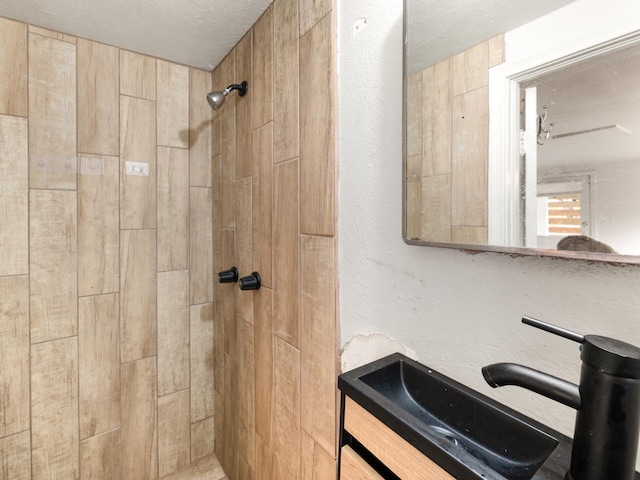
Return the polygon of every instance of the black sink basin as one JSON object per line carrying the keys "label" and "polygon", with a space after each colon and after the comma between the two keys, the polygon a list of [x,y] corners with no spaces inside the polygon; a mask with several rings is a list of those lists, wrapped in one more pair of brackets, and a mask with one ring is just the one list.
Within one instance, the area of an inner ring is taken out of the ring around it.
{"label": "black sink basin", "polygon": [[475,391],[456,382],[400,354],[395,354],[340,376],[339,383],[341,390],[363,406],[415,446],[459,479],[488,478],[515,480],[530,480],[558,445],[558,440],[541,429],[531,420]]}

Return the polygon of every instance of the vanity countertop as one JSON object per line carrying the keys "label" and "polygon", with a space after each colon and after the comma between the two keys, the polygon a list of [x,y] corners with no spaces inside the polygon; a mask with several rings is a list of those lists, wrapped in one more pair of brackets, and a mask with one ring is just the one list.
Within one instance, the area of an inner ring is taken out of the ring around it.
{"label": "vanity countertop", "polygon": [[[459,480],[506,480],[504,476],[483,465],[474,466],[468,460],[468,455],[460,449],[449,449],[431,440],[425,441],[425,435],[419,431],[411,417],[406,415],[394,402],[380,396],[362,381],[363,377],[384,367],[395,361],[408,362],[426,369],[431,373],[435,371],[400,354],[393,354],[340,375],[338,379],[338,386],[343,394],[349,397],[400,436]],[[570,465],[572,439],[551,428],[524,415],[448,378],[454,385],[459,385],[477,398],[499,407],[509,414],[554,438],[559,442],[532,477],[526,477],[532,480],[564,480]],[[640,473],[636,472],[634,480],[640,480]]]}

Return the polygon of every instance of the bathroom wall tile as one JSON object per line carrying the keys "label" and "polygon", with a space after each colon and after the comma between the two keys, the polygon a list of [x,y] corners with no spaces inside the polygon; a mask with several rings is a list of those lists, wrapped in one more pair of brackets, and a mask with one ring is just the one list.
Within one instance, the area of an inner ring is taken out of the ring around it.
{"label": "bathroom wall tile", "polygon": [[100,43],[79,38],[77,44],[77,64],[78,132],[77,147],[79,152],[117,156],[119,152],[119,82],[118,78],[119,52],[117,48]]}
{"label": "bathroom wall tile", "polygon": [[27,87],[28,85],[27,24],[7,19],[0,18],[0,43],[3,47],[0,52],[0,76],[3,80],[0,84],[0,113],[26,117],[28,109]]}
{"label": "bathroom wall tile", "polygon": [[158,299],[158,395],[162,397],[189,388],[189,270],[158,272],[157,283]]}
{"label": "bathroom wall tile", "polygon": [[31,342],[36,343],[76,335],[77,327],[77,209],[76,192],[44,190],[30,190],[30,286]]}
{"label": "bathroom wall tile", "polygon": [[279,99],[273,105],[274,133],[274,152],[273,157],[274,163],[285,161],[299,156],[299,117],[298,98],[299,76],[299,40],[298,17],[298,0],[276,0],[273,4],[273,98]]}
{"label": "bathroom wall tile", "polygon": [[419,213],[419,226],[418,237],[422,239],[426,239],[437,242],[451,242],[451,174],[427,176],[423,178],[421,184],[420,196],[422,203],[416,209]]}
{"label": "bathroom wall tile", "polygon": [[422,177],[422,157],[421,153],[416,155],[407,156],[407,160],[405,176],[408,181],[420,181]]}
{"label": "bathroom wall tile", "polygon": [[300,16],[300,37],[304,35],[326,15],[332,10],[332,0],[299,0]]}
{"label": "bathroom wall tile", "polygon": [[406,236],[410,239],[415,239],[420,237],[420,217],[422,182],[419,178],[418,180],[406,180]]}
{"label": "bathroom wall tile", "polygon": [[227,444],[223,450],[224,454],[220,459],[224,466],[227,475],[231,478],[238,478],[240,454],[239,444],[240,440],[239,425],[239,385],[238,378],[239,370],[237,362],[228,355],[225,355],[224,370],[224,413],[222,417],[218,416],[217,418],[222,418],[223,427],[225,433],[223,438]]}
{"label": "bathroom wall tile", "polygon": [[252,96],[252,128],[256,129],[273,120],[273,8],[269,7],[255,24],[253,28],[253,82],[254,84]]}
{"label": "bathroom wall tile", "polygon": [[189,151],[182,149],[163,147],[158,147],[157,152],[157,223],[158,245],[158,271],[179,270],[189,268],[188,254],[189,238]]}
{"label": "bathroom wall tile", "polygon": [[[238,344],[237,302],[237,297],[241,292],[236,284],[225,284],[220,287],[224,289],[222,294],[223,300],[222,304],[224,324],[224,352],[232,358],[237,358]],[[234,230],[223,230],[223,241],[222,245],[223,253],[223,264],[231,266],[236,265],[236,238]],[[217,379],[218,372],[214,370]],[[218,361],[216,358],[216,366]]]}
{"label": "bathroom wall tile", "polygon": [[120,363],[118,330],[119,316],[119,294],[105,295],[80,298],[78,303],[79,307],[79,330],[78,334],[79,356],[79,394],[80,440],[120,427]]}
{"label": "bathroom wall tile", "polygon": [[335,478],[337,474],[336,463],[336,459],[325,451],[317,442],[303,430],[301,433],[301,480],[317,480]]}
{"label": "bathroom wall tile", "polygon": [[80,466],[83,479],[120,479],[122,466],[121,461],[121,432],[119,428],[85,440],[80,443]]}
{"label": "bathroom wall tile", "polygon": [[299,282],[298,197],[298,161],[293,161],[277,165],[274,169],[274,217],[273,221],[274,237],[274,287],[275,291],[274,306],[274,333],[295,347],[299,347]]}
{"label": "bathroom wall tile", "polygon": [[222,184],[220,176],[217,174],[221,172],[221,155],[219,155],[214,158],[212,163],[214,172],[214,180],[212,188],[212,207],[213,247],[213,256],[214,272],[216,272],[226,268],[222,263],[222,214],[221,210],[222,202]]}
{"label": "bathroom wall tile", "polygon": [[486,226],[488,213],[487,185],[488,167],[488,87],[484,87],[453,98],[453,130],[457,134],[453,135],[452,155],[452,226]]}
{"label": "bathroom wall tile", "polygon": [[190,437],[191,427],[189,419],[189,390],[184,390],[158,399],[158,446],[159,474],[161,478],[177,471],[189,465],[191,456],[190,451]]}
{"label": "bathroom wall tile", "polygon": [[[248,177],[252,174],[251,141],[252,129],[248,127],[251,123],[252,104],[254,96],[253,89],[261,87],[253,81],[252,72],[252,29],[240,40],[234,50],[235,56],[235,78],[234,83],[240,83],[243,81],[247,81],[249,85],[248,91],[243,97],[235,99],[236,111],[236,125],[242,126],[236,130],[236,171],[235,175],[237,179]],[[226,85],[217,88],[225,88]],[[233,95],[237,95],[237,90]]]}
{"label": "bathroom wall tile", "polygon": [[[214,455],[215,429],[214,418],[213,416],[192,424],[191,425],[191,461],[192,463],[204,458]],[[195,395],[192,389],[192,397]]]}
{"label": "bathroom wall tile", "polygon": [[120,94],[125,95],[142,98],[149,100],[156,100],[156,59],[152,57],[129,51],[124,50],[120,50]]}
{"label": "bathroom wall tile", "polygon": [[256,262],[252,259],[253,243],[252,213],[253,195],[253,182],[252,178],[245,178],[236,181],[236,204],[237,208],[236,223],[236,249],[235,253],[236,257],[236,265],[239,270],[241,275],[248,274],[254,267]]}
{"label": "bathroom wall tile", "polygon": [[58,40],[73,44],[76,44],[77,40],[76,36],[66,34],[60,32],[39,27],[33,25],[29,25],[28,29],[30,33],[35,34],[41,35],[47,37]]}
{"label": "bathroom wall tile", "polygon": [[225,296],[228,291],[229,295],[237,290],[233,287],[225,284],[216,284],[216,298],[214,303],[213,340],[213,372],[214,390],[222,392],[224,385],[224,359],[226,339],[225,332],[225,327],[226,321],[224,309],[225,301]]}
{"label": "bathroom wall tile", "polygon": [[212,303],[208,303],[190,307],[190,365],[191,411],[191,424],[215,415],[214,414],[214,312]]}
{"label": "bathroom wall tile", "polygon": [[158,462],[157,447],[158,443],[157,418],[156,357],[150,357],[121,365],[122,423],[121,433],[122,437],[122,480],[136,480],[143,479],[158,480]]}
{"label": "bathroom wall tile", "polygon": [[212,204],[211,189],[202,187],[190,187],[190,257],[191,305],[213,302],[213,257],[212,218]]}
{"label": "bathroom wall tile", "polygon": [[456,243],[479,244],[488,244],[488,227],[457,227],[453,226],[451,230],[451,241]]}
{"label": "bathroom wall tile", "polygon": [[121,303],[120,318],[121,362],[127,362],[156,355],[156,339],[157,335],[156,314],[156,234],[155,230],[121,231],[121,245],[120,268],[121,272],[120,295]]}
{"label": "bathroom wall tile", "polygon": [[275,399],[274,390],[274,362],[273,309],[274,295],[273,291],[267,288],[261,288],[254,296],[254,306],[255,336],[254,341],[255,357],[255,427],[256,433],[263,441],[265,448],[273,449]]}
{"label": "bathroom wall tile", "polygon": [[254,471],[252,467],[245,459],[241,458],[240,461],[239,478],[244,479],[251,479],[255,478],[255,476]]}
{"label": "bathroom wall tile", "polygon": [[505,61],[505,55],[504,34],[500,34],[488,40],[488,52],[489,56],[488,65],[489,68],[500,64]]}
{"label": "bathroom wall tile", "polygon": [[335,293],[335,247],[334,238],[302,236],[300,241],[301,255],[301,298],[300,311],[301,331],[306,332],[301,336],[300,362],[301,374],[301,425],[330,455],[335,456],[335,439],[337,411],[336,376],[338,369],[338,356],[335,335],[337,328],[335,321],[336,302]]}
{"label": "bathroom wall tile", "polygon": [[[320,248],[311,247],[306,266],[300,262],[300,233],[311,232],[327,237],[335,234],[334,204],[333,101],[325,101],[333,96],[332,18],[330,2],[302,1],[300,24],[296,0],[277,0],[255,25],[252,34],[252,60],[253,80],[250,86],[253,135],[252,186],[244,180],[245,168],[241,164],[240,130],[247,125],[240,112],[242,99],[236,98],[221,111],[219,175],[214,154],[213,190],[220,176],[219,202],[214,199],[214,230],[219,223],[219,261],[222,268],[249,266],[245,274],[257,269],[263,278],[263,288],[253,293],[215,284],[214,309],[221,322],[214,323],[214,399],[215,421],[216,452],[230,478],[300,478],[318,466],[317,479],[335,477],[335,460],[323,445],[335,443],[337,347],[335,337],[335,282],[327,276],[335,274],[333,238],[319,238]],[[239,44],[213,74],[224,85],[240,80],[229,65],[234,58],[237,73],[247,49]],[[321,409],[308,415],[307,423],[321,422],[307,434],[312,439],[301,446],[301,394],[306,397],[307,407]],[[301,270],[312,284],[307,287],[308,303],[306,330],[299,327]],[[305,393],[301,371],[309,383],[316,371],[322,384]],[[298,43],[303,15],[312,30]],[[253,386],[250,378],[238,383],[237,378],[254,368]],[[301,470],[301,448],[312,461]],[[253,367],[247,364],[251,359],[245,352],[253,344]],[[300,353],[299,345],[310,348],[319,343],[311,353]],[[283,99],[276,105],[271,104],[276,90]],[[248,316],[249,297],[253,304],[253,316]],[[331,345],[330,358],[321,358]],[[253,247],[245,254],[248,237]],[[251,406],[245,402],[253,397],[253,418]],[[314,278],[316,268],[320,269],[320,278]],[[263,104],[267,92],[271,100]],[[251,211],[250,224],[245,213]],[[244,234],[250,225],[251,235]],[[300,336],[311,337],[301,342]]]}
{"label": "bathroom wall tile", "polygon": [[31,188],[76,190],[76,45],[35,34],[29,34],[29,175]]}
{"label": "bathroom wall tile", "polygon": [[274,454],[265,444],[259,436],[256,436],[256,461],[255,480],[271,480],[275,478],[274,467]]}
{"label": "bathroom wall tile", "polygon": [[247,463],[250,470],[255,468],[255,434],[256,429],[255,412],[255,358],[254,354],[255,346],[254,326],[243,320],[239,320],[240,326],[239,336],[238,369],[238,418],[239,422],[238,435],[238,447],[241,457]]}
{"label": "bathroom wall tile", "polygon": [[192,68],[190,72],[190,99],[189,142],[190,185],[208,187],[212,186],[212,168],[211,164],[212,154],[212,126],[213,112],[206,99],[206,95],[212,91],[212,76],[210,72]]}
{"label": "bathroom wall tile", "polygon": [[452,96],[457,96],[488,85],[488,73],[489,51],[488,42],[486,41],[452,57]]}
{"label": "bathroom wall tile", "polygon": [[[217,377],[216,382],[216,386],[221,383],[222,387],[217,387],[215,391],[214,402],[215,413],[214,420],[214,428],[215,432],[214,439],[214,451],[217,458],[224,459],[226,447],[232,448],[228,440],[225,436],[226,432],[224,418],[225,399],[224,390],[224,373],[221,377]],[[224,363],[223,361],[222,371],[224,372]]]}
{"label": "bathroom wall tile", "polygon": [[[156,119],[155,102],[121,95],[120,118],[120,169],[121,175],[120,184],[120,228],[125,229],[156,228]],[[144,163],[148,165],[148,175],[126,174],[126,162],[133,162]]]}
{"label": "bathroom wall tile", "polygon": [[[236,204],[237,208],[236,227],[236,264],[241,276],[248,275],[254,271],[259,270],[259,266],[252,255],[253,236],[252,219],[252,199],[253,197],[252,178],[250,177],[236,181]],[[237,298],[237,317],[238,321],[243,320],[253,324],[253,296],[251,291],[239,291]],[[259,275],[263,276],[261,270]]]}
{"label": "bathroom wall tile", "polygon": [[254,131],[253,140],[253,200],[252,204],[253,220],[253,268],[260,272],[263,286],[273,287],[272,274],[273,244],[272,232],[273,224],[273,121]]}
{"label": "bathroom wall tile", "polygon": [[[212,156],[213,158],[221,154],[221,144],[222,146],[221,138],[221,110],[215,111],[211,108],[212,118],[212,127],[211,132],[212,136],[211,140],[212,144]],[[215,68],[211,74],[211,91],[218,90],[222,88],[226,88],[227,85],[223,85],[222,74],[223,69],[221,66],[224,62],[224,61],[216,68]]]}
{"label": "bathroom wall tile", "polygon": [[0,276],[26,274],[28,273],[28,147],[27,119],[0,115],[0,182],[3,200],[0,204],[0,246]]}
{"label": "bathroom wall tile", "polygon": [[80,174],[78,180],[78,295],[83,296],[117,292],[119,288],[119,157],[81,155],[79,159]]}
{"label": "bathroom wall tile", "polygon": [[[433,69],[431,68],[421,72],[417,73],[410,76],[407,81],[407,100],[406,135],[406,154],[409,156],[420,155],[422,147],[422,106],[425,101],[422,97],[423,87],[423,77],[428,87],[429,94],[432,87]],[[430,138],[426,138],[425,141],[430,141]]]}
{"label": "bathroom wall tile", "polygon": [[[222,195],[221,199],[222,225],[223,228],[235,228],[236,207],[235,203],[236,147],[236,112],[235,103],[238,97],[234,95],[228,99],[223,108],[219,110],[220,114],[221,128],[220,138],[221,144],[221,164],[222,180],[221,187]],[[234,55],[230,54],[223,61],[218,68],[220,72],[220,78],[225,86],[235,82],[234,77]],[[242,126],[239,128],[246,128],[248,127]]]}
{"label": "bathroom wall tile", "polygon": [[189,105],[190,101],[189,90],[189,68],[167,61],[157,60],[157,141],[158,145],[182,148],[189,148]]}
{"label": "bathroom wall tile", "polygon": [[31,480],[31,452],[30,433],[28,430],[11,436],[0,438],[0,480]]}
{"label": "bathroom wall tile", "polygon": [[333,84],[332,35],[331,16],[327,16],[309,31],[300,41],[300,207],[301,233],[333,236],[335,230],[334,203],[334,181],[333,94],[334,89]]}
{"label": "bathroom wall tile", "polygon": [[422,176],[451,173],[451,114],[451,61],[447,59],[424,71],[422,96],[424,104],[422,110]]}
{"label": "bathroom wall tile", "polygon": [[63,339],[31,345],[31,405],[32,427],[32,476],[34,480],[55,478],[74,479],[79,477],[78,399],[78,353],[76,336]]}
{"label": "bathroom wall tile", "polygon": [[29,366],[29,280],[28,276],[17,276],[15,277],[0,277],[0,346],[0,365],[6,366],[0,370],[0,390],[2,394],[2,415],[0,415],[0,438],[8,436],[29,429],[30,423],[29,403],[30,399]]}
{"label": "bathroom wall tile", "polygon": [[275,443],[274,447],[275,461],[274,469],[276,475],[272,478],[300,478],[300,445],[301,435],[300,431],[301,399],[300,351],[279,338],[275,336],[275,356],[274,360],[275,370]]}

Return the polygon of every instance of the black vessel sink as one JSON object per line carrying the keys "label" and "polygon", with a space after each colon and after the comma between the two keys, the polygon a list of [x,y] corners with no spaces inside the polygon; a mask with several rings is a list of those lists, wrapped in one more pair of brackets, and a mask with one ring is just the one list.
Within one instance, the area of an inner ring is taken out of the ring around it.
{"label": "black vessel sink", "polygon": [[558,445],[558,440],[543,430],[539,424],[485,396],[400,354],[395,354],[339,376],[339,388],[458,479],[487,479],[530,480]]}

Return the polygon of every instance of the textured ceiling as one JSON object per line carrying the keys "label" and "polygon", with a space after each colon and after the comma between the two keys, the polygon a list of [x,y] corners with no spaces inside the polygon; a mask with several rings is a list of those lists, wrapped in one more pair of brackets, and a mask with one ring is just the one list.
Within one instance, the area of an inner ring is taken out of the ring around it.
{"label": "textured ceiling", "polygon": [[242,37],[268,7],[273,0],[0,0],[0,15],[9,18],[98,41],[108,44],[207,70],[213,69]]}

